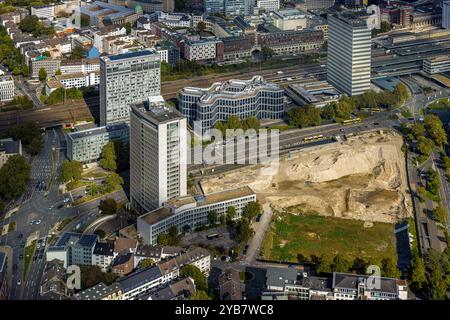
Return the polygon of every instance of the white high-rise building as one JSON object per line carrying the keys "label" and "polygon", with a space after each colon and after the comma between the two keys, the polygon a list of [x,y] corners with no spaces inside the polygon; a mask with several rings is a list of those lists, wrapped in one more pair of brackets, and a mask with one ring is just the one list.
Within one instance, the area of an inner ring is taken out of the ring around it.
{"label": "white high-rise building", "polygon": [[280,9],[280,0],[257,0],[257,6],[259,9],[263,9],[266,11],[276,11]]}
{"label": "white high-rise building", "polygon": [[450,1],[443,1],[442,10],[442,27],[446,29],[450,29]]}
{"label": "white high-rise building", "polygon": [[152,51],[146,50],[111,56],[100,57],[100,123],[102,126],[120,122],[130,122],[130,104],[137,103],[145,101],[148,96],[160,95],[160,54]]}
{"label": "white high-rise building", "polygon": [[147,103],[135,104],[131,106],[130,127],[130,196],[132,206],[140,212],[146,212],[160,207],[168,200],[181,196],[185,196],[187,191],[187,141],[186,118],[176,110],[165,105],[164,99],[160,96],[148,97]]}
{"label": "white high-rise building", "polygon": [[337,89],[350,96],[362,94],[370,89],[371,75],[371,30],[368,26],[367,20],[368,15],[364,13],[345,12],[341,13],[336,13],[328,16],[329,29],[328,42],[328,54],[327,75],[329,83]]}

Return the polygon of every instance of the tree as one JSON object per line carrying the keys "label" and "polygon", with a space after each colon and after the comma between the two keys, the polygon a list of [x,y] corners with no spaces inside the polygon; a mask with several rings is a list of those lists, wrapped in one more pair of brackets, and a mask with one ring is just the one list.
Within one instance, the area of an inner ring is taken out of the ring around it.
{"label": "tree", "polygon": [[82,47],[78,46],[75,46],[75,48],[73,48],[70,56],[69,59],[74,60],[76,60],[81,59],[85,57],[85,52]]}
{"label": "tree", "polygon": [[100,267],[98,266],[80,266],[81,276],[81,287],[84,289],[92,287],[102,282],[106,282],[106,280],[105,273],[102,272]]}
{"label": "tree", "polygon": [[126,30],[127,35],[131,33],[132,29],[132,26],[130,22],[126,22],[124,26]]}
{"label": "tree", "polygon": [[196,292],[189,297],[188,300],[213,300],[208,294],[206,291],[202,290],[196,290]]}
{"label": "tree", "polygon": [[82,175],[82,165],[80,162],[76,161],[64,160],[61,167],[60,180],[65,183],[72,181],[75,181],[81,179]]}
{"label": "tree", "polygon": [[31,172],[31,167],[26,158],[21,155],[14,155],[10,157],[0,169],[0,198],[6,201],[10,200],[21,195],[25,190],[29,181]]}
{"label": "tree", "polygon": [[368,264],[365,260],[358,257],[356,257],[353,262],[352,267],[351,265],[351,270],[357,273],[358,274],[366,274],[366,272]]}
{"label": "tree", "polygon": [[228,206],[226,212],[226,219],[227,223],[232,223],[236,216],[236,208],[233,206]]}
{"label": "tree", "polygon": [[435,142],[437,146],[442,146],[447,143],[447,136],[445,131],[443,127],[442,121],[435,115],[431,114],[433,115],[427,115],[424,120],[425,127],[431,139]]}
{"label": "tree", "polygon": [[401,104],[403,104],[409,97],[409,93],[407,88],[405,84],[401,83],[398,83],[394,89],[394,94],[398,99]]}
{"label": "tree", "polygon": [[442,205],[437,206],[432,212],[432,216],[434,220],[441,223],[441,224],[445,224],[446,222],[446,218],[447,216],[446,211]]}
{"label": "tree", "polygon": [[351,263],[340,254],[337,254],[334,258],[333,262],[332,271],[335,272],[348,272],[351,266]]}
{"label": "tree", "polygon": [[381,272],[383,277],[398,278],[400,277],[400,272],[397,267],[397,262],[395,261],[391,258],[383,258],[381,262]]}
{"label": "tree", "polygon": [[321,112],[321,116],[323,119],[330,120],[334,119],[336,116],[335,108],[336,104],[337,103],[329,103],[322,108]]}
{"label": "tree", "polygon": [[116,173],[114,172],[110,174],[105,178],[105,190],[108,194],[109,193],[115,190],[118,186],[123,185],[124,181],[122,177]]}
{"label": "tree", "polygon": [[309,126],[315,126],[320,125],[321,121],[321,113],[320,109],[310,105],[305,105],[307,106],[298,107],[291,110],[288,113],[289,124],[297,127],[301,128]]}
{"label": "tree", "polygon": [[208,289],[206,276],[203,274],[199,268],[193,265],[184,265],[180,270],[180,275],[184,277],[189,277],[193,279],[197,290],[202,290],[206,291]]}
{"label": "tree", "polygon": [[427,282],[427,277],[426,273],[425,266],[423,259],[419,257],[420,256],[416,253],[412,256],[409,274],[411,285],[414,289],[420,291],[423,289]]}
{"label": "tree", "polygon": [[13,137],[16,140],[21,140],[25,150],[33,155],[37,154],[43,147],[43,139],[41,133],[40,127],[34,123],[30,122],[25,124],[19,125],[7,131],[7,136]]}
{"label": "tree", "polygon": [[116,157],[114,143],[112,142],[108,142],[103,148],[102,153],[102,157],[99,163],[100,166],[104,169],[110,171],[115,171],[117,168]]}
{"label": "tree", "polygon": [[153,266],[155,263],[152,259],[146,258],[144,259],[142,259],[139,263],[139,268],[143,269]]}
{"label": "tree", "polygon": [[39,73],[39,80],[42,82],[46,81],[47,77],[47,73],[45,69],[44,68],[40,68]]}
{"label": "tree", "polygon": [[200,34],[201,33],[206,29],[206,25],[203,21],[199,21],[197,24],[197,30]]}
{"label": "tree", "polygon": [[428,281],[428,295],[430,299],[435,300],[444,300],[445,298],[448,286],[445,280],[445,276],[442,270],[442,268],[438,267],[431,270]]}
{"label": "tree", "polygon": [[94,234],[98,235],[100,239],[104,239],[106,237],[106,233],[105,231],[101,229],[98,229],[94,231]]}
{"label": "tree", "polygon": [[108,285],[110,285],[115,282],[115,281],[118,277],[117,273],[109,272],[105,274],[105,283]]}
{"label": "tree", "polygon": [[250,220],[251,220],[261,213],[261,205],[256,201],[257,202],[252,201],[252,202],[247,203],[245,207],[243,209],[243,216]]}
{"label": "tree", "polygon": [[111,198],[106,198],[102,200],[101,199],[99,206],[99,210],[101,210],[101,213],[107,215],[111,215],[116,214],[118,207],[118,205],[115,199]]}
{"label": "tree", "polygon": [[241,243],[245,243],[246,242],[254,235],[254,231],[250,226],[250,222],[247,218],[243,218],[237,223],[236,230],[236,236],[237,240]]}
{"label": "tree", "polygon": [[417,139],[420,137],[425,135],[425,127],[423,124],[419,123],[414,123],[411,127],[411,132],[414,136],[416,140]]}
{"label": "tree", "polygon": [[434,144],[433,140],[431,140],[422,136],[420,138],[419,136],[417,143],[417,147],[420,153],[425,156],[428,157],[433,152],[434,148]]}
{"label": "tree", "polygon": [[59,69],[55,71],[55,75],[61,75],[62,74],[61,69]]}
{"label": "tree", "polygon": [[157,242],[159,245],[166,246],[170,244],[170,242],[168,234],[159,234],[157,238]]}
{"label": "tree", "polygon": [[209,211],[208,215],[208,219],[210,224],[213,225],[217,222],[218,216],[217,212],[216,210],[213,210]]}
{"label": "tree", "polygon": [[243,129],[245,130],[249,129],[253,129],[258,130],[260,127],[260,121],[255,117],[248,117],[250,118],[246,118],[243,122]]}
{"label": "tree", "polygon": [[329,256],[330,255],[322,254],[319,259],[319,261],[317,265],[316,266],[316,272],[320,274],[321,273],[331,273],[332,271],[333,259]]}

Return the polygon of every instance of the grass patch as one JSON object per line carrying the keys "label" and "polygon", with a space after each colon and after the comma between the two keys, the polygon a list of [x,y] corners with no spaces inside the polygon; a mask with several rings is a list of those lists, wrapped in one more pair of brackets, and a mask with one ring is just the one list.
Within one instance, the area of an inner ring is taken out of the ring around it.
{"label": "grass patch", "polygon": [[33,241],[29,246],[25,247],[24,252],[24,263],[23,278],[25,278],[27,271],[28,268],[32,258],[35,251],[37,240],[33,240]]}
{"label": "grass patch", "polygon": [[270,126],[266,129],[272,130],[270,129],[279,130],[280,132],[285,131],[292,129],[296,128],[294,127],[296,126],[286,125],[272,125],[274,126]]}
{"label": "grass patch", "polygon": [[403,109],[401,112],[402,116],[406,118],[410,118],[414,116],[413,115],[412,112],[408,109]]}
{"label": "grass patch", "polygon": [[437,110],[448,109],[450,108],[450,99],[446,98],[442,98],[428,105],[428,109],[429,108],[433,110]]}
{"label": "grass patch", "polygon": [[122,187],[121,185],[117,185],[114,190],[108,193],[99,192],[99,193],[91,195],[86,195],[79,199],[76,199],[73,203],[74,206],[79,205],[83,203],[89,202],[96,199],[100,198],[108,194],[109,194],[113,193],[122,189]]}
{"label": "grass patch", "polygon": [[73,190],[81,187],[90,185],[95,182],[86,181],[80,180],[76,180],[78,181],[72,181],[68,183],[67,184],[66,186],[68,191],[72,191]]}
{"label": "grass patch", "polygon": [[341,253],[349,259],[360,258],[372,261],[380,261],[384,258],[390,257],[396,261],[396,242],[393,224],[383,223],[375,223],[370,227],[364,227],[363,221],[321,216],[312,213],[299,215],[285,214],[276,216],[270,230],[265,237],[261,253],[263,258],[273,260],[296,262],[299,255],[309,258],[313,256],[319,256],[323,254],[334,255]]}

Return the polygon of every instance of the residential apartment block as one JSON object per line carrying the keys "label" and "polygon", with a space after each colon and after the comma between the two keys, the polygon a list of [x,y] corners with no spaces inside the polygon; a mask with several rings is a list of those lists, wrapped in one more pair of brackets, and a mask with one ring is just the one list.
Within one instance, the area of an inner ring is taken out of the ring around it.
{"label": "residential apartment block", "polygon": [[175,226],[179,232],[191,231],[195,229],[209,224],[208,215],[210,211],[215,210],[219,216],[225,215],[228,207],[233,206],[236,210],[236,219],[241,218],[242,210],[249,202],[256,201],[256,194],[248,187],[237,188],[239,189],[228,190],[206,195],[181,197],[165,203],[163,207],[157,209],[149,212],[139,217],[137,221],[137,229],[145,244],[156,244],[158,235],[169,232],[170,227]]}
{"label": "residential apartment block", "polygon": [[167,201],[177,197],[186,195],[187,167],[187,138],[186,119],[176,110],[166,106],[164,99],[160,96],[149,97],[147,102],[131,106],[130,139],[130,199],[132,206],[140,212],[144,212],[158,208]]}
{"label": "residential apartment block", "polygon": [[191,61],[212,61],[219,60],[219,61],[223,59],[223,45],[222,41],[215,39],[204,39],[200,40],[189,40],[184,43],[184,59]]}
{"label": "residential apartment block", "polygon": [[93,234],[83,234],[71,232],[64,232],[59,238],[54,245],[49,247],[46,253],[46,261],[51,261],[55,259],[62,261],[65,269],[70,265],[92,265],[92,259],[94,251],[98,238],[98,236]]}
{"label": "residential apartment block", "polygon": [[15,94],[15,90],[14,79],[10,76],[0,76],[0,102],[4,102],[9,101],[13,99]]}
{"label": "residential apartment block", "polygon": [[94,72],[98,72],[100,69],[100,63],[98,58],[82,58],[84,59],[70,60],[65,60],[61,61],[60,70],[62,75],[66,74],[79,73],[83,73],[88,74]]}
{"label": "residential apartment block", "polygon": [[103,125],[130,121],[130,105],[134,103],[139,103],[145,100],[149,96],[160,95],[160,55],[156,52],[146,50],[112,56],[100,57],[100,124]]}
{"label": "residential apartment block", "polygon": [[279,294],[298,300],[406,300],[408,296],[408,288],[405,280],[382,277],[376,278],[372,276],[337,272],[333,272],[332,277],[323,277],[311,276],[306,273],[299,272],[294,268],[277,268],[269,267],[266,273],[266,291],[263,293],[262,300],[270,300]]}
{"label": "residential apartment block", "polygon": [[188,87],[184,88],[178,93],[179,109],[182,114],[187,118],[190,123],[197,121],[196,126],[202,129],[202,132],[214,127],[217,122],[221,121],[225,121],[232,115],[237,116],[241,119],[245,119],[252,116],[261,119],[282,119],[284,114],[284,90],[278,85],[267,82],[260,76],[255,76],[249,80],[230,80],[224,83],[214,83],[208,88],[200,88]]}
{"label": "residential apartment block", "polygon": [[129,139],[129,126],[125,123],[116,123],[118,124],[109,125],[95,128],[72,132],[67,135],[67,157],[71,160],[79,161],[83,163],[89,163],[97,161],[101,156],[103,147],[110,141],[119,140],[126,145],[128,145]]}
{"label": "residential apartment block", "polygon": [[199,247],[190,248],[177,256],[151,267],[139,270],[119,279],[108,287],[102,283],[98,285],[83,291],[76,294],[75,298],[81,300],[110,300],[114,299],[127,300],[131,300],[142,299],[147,300],[156,298],[155,293],[167,286],[176,286],[172,289],[177,289],[177,284],[184,279],[180,279],[180,268],[185,265],[194,265],[207,275],[210,271],[211,267],[211,257],[208,250]]}

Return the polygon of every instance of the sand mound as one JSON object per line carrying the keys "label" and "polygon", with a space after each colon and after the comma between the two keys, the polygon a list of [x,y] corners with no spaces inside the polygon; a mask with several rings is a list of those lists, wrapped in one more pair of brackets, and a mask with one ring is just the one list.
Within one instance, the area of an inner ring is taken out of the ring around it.
{"label": "sand mound", "polygon": [[324,215],[372,221],[394,222],[409,216],[411,211],[411,204],[410,199],[406,192],[406,174],[403,154],[401,148],[403,141],[400,136],[392,132],[383,133],[368,133],[350,138],[344,142],[325,146],[318,150],[302,151],[290,159],[281,160],[278,172],[274,175],[263,175],[262,165],[247,167],[236,171],[205,179],[201,182],[203,189],[206,193],[248,185],[257,193],[258,199],[262,202],[268,202],[278,210],[301,211],[312,210]]}

